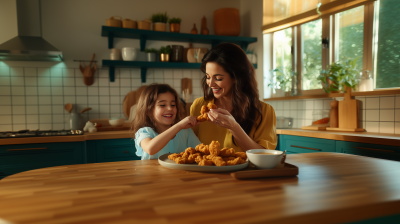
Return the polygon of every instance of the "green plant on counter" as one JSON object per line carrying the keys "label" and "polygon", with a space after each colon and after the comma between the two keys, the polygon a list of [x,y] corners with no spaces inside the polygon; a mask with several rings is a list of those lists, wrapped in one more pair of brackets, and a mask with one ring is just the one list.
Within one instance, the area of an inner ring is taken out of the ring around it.
{"label": "green plant on counter", "polygon": [[146,51],[144,52],[149,53],[158,53],[158,50],[154,48],[148,48],[144,50]]}
{"label": "green plant on counter", "polygon": [[168,45],[164,47],[163,45],[160,49],[160,53],[163,54],[170,54],[171,53],[171,49],[170,45]]}
{"label": "green plant on counter", "polygon": [[166,11],[165,13],[161,13],[153,14],[150,19],[151,19],[152,23],[160,22],[161,23],[167,23],[168,21],[168,16]]}
{"label": "green plant on counter", "polygon": [[[349,59],[343,62],[335,62],[328,66],[327,65],[327,70],[322,70],[318,78],[323,84],[324,82],[323,88],[326,93],[329,93],[333,91],[340,91],[340,89],[345,93],[345,86],[352,88],[354,91],[360,80],[360,70],[356,68],[356,63],[360,57],[353,59],[354,60]],[[328,80],[331,80],[331,84],[328,85]]]}
{"label": "green plant on counter", "polygon": [[170,25],[172,23],[176,23],[180,24],[181,23],[181,19],[180,18],[176,18],[174,17],[170,19],[169,20]]}
{"label": "green plant on counter", "polygon": [[270,84],[269,82],[268,86],[274,89],[281,89],[285,91],[285,90],[289,88],[290,90],[291,86],[292,76],[296,74],[297,73],[292,71],[290,77],[289,75],[285,75],[285,72],[281,69],[275,68],[277,69],[275,69],[271,71],[271,75]]}

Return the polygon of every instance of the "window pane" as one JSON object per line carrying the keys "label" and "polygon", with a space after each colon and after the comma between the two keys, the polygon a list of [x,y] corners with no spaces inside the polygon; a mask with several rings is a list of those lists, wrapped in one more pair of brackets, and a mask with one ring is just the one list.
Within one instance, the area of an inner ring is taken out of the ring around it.
{"label": "window pane", "polygon": [[378,37],[376,61],[376,88],[381,88],[400,87],[400,0],[380,0],[377,5],[379,6],[378,11],[379,14],[376,20],[378,27]]}
{"label": "window pane", "polygon": [[357,62],[357,68],[362,70],[363,66],[363,47],[364,13],[364,5],[359,7],[355,8],[339,13],[335,15],[335,61],[344,61],[348,59],[354,59],[360,57]]}
{"label": "window pane", "polygon": [[[287,28],[289,29],[282,30],[274,33],[273,39],[274,60],[274,64],[273,68],[275,69],[276,68],[281,70],[286,78],[290,78],[292,70],[292,57],[291,53],[292,41],[292,28]],[[290,90],[291,86],[291,83],[288,83],[285,87],[286,91]],[[282,74],[281,72],[277,72],[277,75]]]}
{"label": "window pane", "polygon": [[322,69],[322,50],[321,46],[322,38],[322,20],[321,19],[314,21],[301,25],[301,29],[302,53],[302,90],[318,89],[322,89],[321,83],[317,79]]}

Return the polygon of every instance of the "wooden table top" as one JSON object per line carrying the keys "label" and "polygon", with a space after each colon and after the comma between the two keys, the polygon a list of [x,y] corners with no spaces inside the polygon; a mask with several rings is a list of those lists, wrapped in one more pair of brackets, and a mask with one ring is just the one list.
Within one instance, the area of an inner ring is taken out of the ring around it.
{"label": "wooden table top", "polygon": [[349,222],[400,213],[400,162],[336,153],[288,154],[287,162],[299,166],[299,175],[295,177],[268,178],[248,180],[237,180],[231,177],[229,173],[199,173],[165,168],[158,164],[158,160],[144,161],[131,161],[63,166],[29,171],[13,175],[0,180],[0,222],[43,224],[68,223],[155,223],[292,223],[334,223]]}

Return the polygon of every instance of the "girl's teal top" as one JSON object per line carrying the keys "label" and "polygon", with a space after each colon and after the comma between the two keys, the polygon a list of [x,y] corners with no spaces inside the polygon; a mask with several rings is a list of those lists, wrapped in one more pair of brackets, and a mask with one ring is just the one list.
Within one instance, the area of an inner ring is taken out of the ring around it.
{"label": "girl's teal top", "polygon": [[178,153],[183,152],[186,148],[190,147],[195,148],[200,142],[197,136],[196,136],[191,128],[181,130],[177,134],[173,139],[169,141],[167,145],[157,153],[153,155],[149,155],[148,153],[144,151],[140,144],[141,141],[146,138],[155,138],[158,134],[152,128],[148,127],[144,127],[139,129],[135,134],[135,139],[136,155],[141,157],[141,160],[158,159],[162,155],[168,153]]}

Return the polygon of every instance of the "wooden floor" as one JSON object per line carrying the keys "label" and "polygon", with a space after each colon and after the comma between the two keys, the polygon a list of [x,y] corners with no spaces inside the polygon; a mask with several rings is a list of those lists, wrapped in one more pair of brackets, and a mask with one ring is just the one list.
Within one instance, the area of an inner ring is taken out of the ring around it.
{"label": "wooden floor", "polygon": [[338,153],[310,153],[289,155],[286,161],[299,167],[299,175],[295,177],[270,178],[249,180],[236,180],[227,173],[210,174],[168,169],[159,165],[157,160],[147,161],[134,161],[75,165],[40,169],[20,173],[0,180],[0,222],[40,224],[73,223],[194,223],[306,223],[343,223],[400,213],[400,162],[391,161]]}

